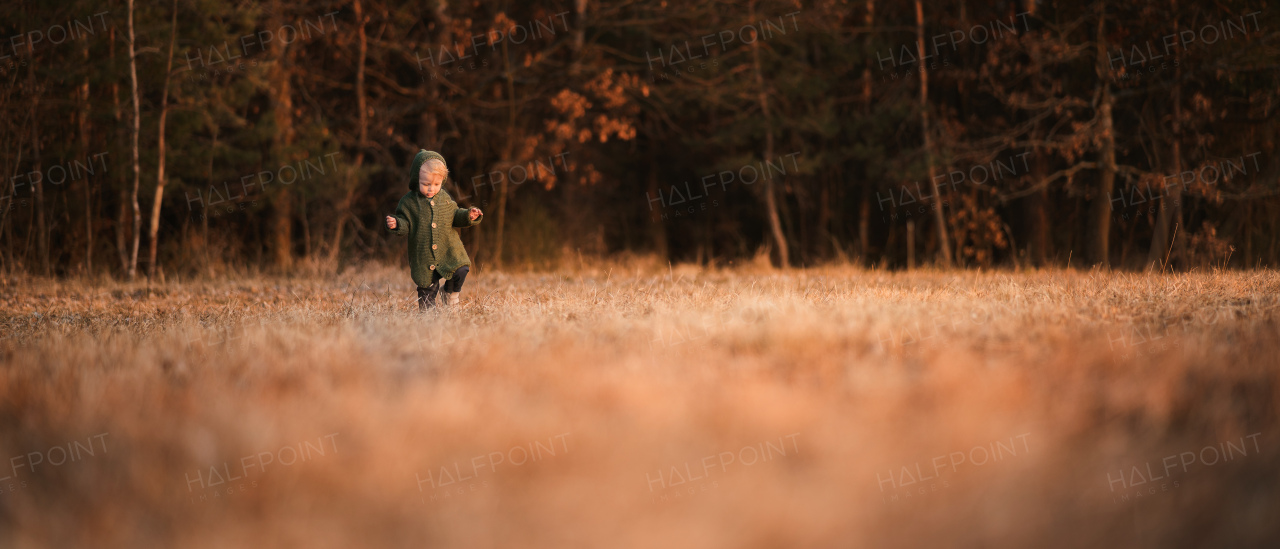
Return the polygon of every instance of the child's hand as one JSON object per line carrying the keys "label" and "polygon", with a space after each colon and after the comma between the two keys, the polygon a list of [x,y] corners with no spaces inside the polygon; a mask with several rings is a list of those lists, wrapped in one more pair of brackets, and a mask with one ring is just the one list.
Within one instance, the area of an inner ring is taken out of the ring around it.
{"label": "child's hand", "polygon": [[482,211],[478,208],[472,207],[469,211],[469,218],[473,221],[477,219],[482,215]]}
{"label": "child's hand", "polygon": [[386,224],[388,229],[395,230],[397,227],[397,222],[395,217],[390,216],[386,216]]}

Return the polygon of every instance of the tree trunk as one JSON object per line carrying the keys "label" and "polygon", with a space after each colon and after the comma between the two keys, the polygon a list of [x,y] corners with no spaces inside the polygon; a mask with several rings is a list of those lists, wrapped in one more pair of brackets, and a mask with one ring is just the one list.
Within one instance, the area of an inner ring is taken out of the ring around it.
{"label": "tree trunk", "polygon": [[[212,136],[210,148],[209,163],[207,167],[207,175],[206,186],[212,186],[214,182],[213,177],[213,170],[214,160],[220,135],[219,127],[211,116],[206,113],[206,122]],[[209,256],[209,230],[208,211],[206,207],[200,216],[201,220],[201,228],[202,268],[206,274],[210,274],[210,266],[211,262]]]}
{"label": "tree trunk", "polygon": [[[128,259],[126,235],[126,211],[127,195],[122,185],[119,185],[119,207],[115,225],[116,247],[122,275],[128,273]],[[116,151],[122,151],[126,148],[123,139],[123,135],[120,130],[123,126],[123,114],[120,102],[120,93],[118,81],[112,79],[111,88],[113,103],[113,112],[115,123]],[[111,26],[109,34],[109,56],[114,62],[115,56],[115,27]]]}
{"label": "tree trunk", "polygon": [[[1170,246],[1169,239],[1170,229],[1181,222],[1181,185],[1176,183],[1171,187],[1164,188],[1160,208],[1147,260],[1149,268],[1158,266],[1163,269]],[[1181,65],[1176,63],[1172,97],[1174,110],[1172,128],[1172,160],[1173,174],[1177,175],[1182,172],[1182,163],[1180,146],[1182,109],[1181,108]],[[1171,7],[1174,14],[1174,34],[1179,33],[1177,10],[1178,6],[1177,0],[1171,0]]]}
{"label": "tree trunk", "polygon": [[304,259],[310,260],[311,255],[311,240],[309,219],[307,213],[307,203],[304,196],[299,202],[300,208],[300,221],[303,234],[303,249]]}
{"label": "tree trunk", "polygon": [[[292,108],[290,66],[290,50],[284,45],[282,40],[274,40],[272,46],[274,63],[270,78],[271,86],[277,92],[273,98],[273,115],[276,128],[276,133],[273,140],[273,159],[282,165],[290,161],[290,148],[293,143]],[[293,260],[291,247],[292,243],[292,231],[293,195],[290,186],[281,185],[272,203],[273,209],[273,218],[271,223],[273,264],[278,271],[287,272],[292,269]],[[281,28],[285,23],[282,8],[278,0],[272,3],[272,10],[275,28]]]}
{"label": "tree trunk", "polygon": [[581,52],[584,45],[585,14],[587,5],[587,0],[574,0],[575,22],[575,27],[573,31],[572,53],[573,59],[570,69],[570,76],[576,76],[580,73],[581,67]]}
{"label": "tree trunk", "polygon": [[[41,97],[34,73],[35,62],[28,64],[28,83],[32,99],[31,112],[31,131],[34,168],[38,171],[39,181],[31,181],[28,175],[28,181],[32,186],[35,197],[33,204],[33,211],[37,228],[37,246],[43,276],[49,276],[51,271],[49,260],[48,234],[45,216],[43,185],[45,178],[41,157],[42,145],[39,132],[41,120],[39,114],[39,101]],[[33,59],[34,54],[32,42],[27,40],[28,59]]]}
{"label": "tree trunk", "polygon": [[[763,189],[766,213],[769,223],[774,243],[779,253],[780,265],[784,269],[789,268],[789,251],[787,241],[783,231],[779,214],[775,188],[772,177],[765,177],[763,183]],[[766,163],[774,157],[774,137],[767,94],[762,74],[759,46],[760,37],[751,43],[754,76],[757,87],[757,95],[766,127],[764,157]],[[755,17],[754,12],[755,0],[750,0],[749,5],[749,20],[754,21]]]}
{"label": "tree trunk", "polygon": [[166,157],[166,134],[167,104],[172,74],[173,56],[176,41],[177,17],[177,0],[174,0],[172,23],[165,82],[162,93],[161,109],[159,119],[157,180],[150,221],[149,244],[148,282],[154,278],[157,268],[157,257],[159,224],[166,179],[165,175]]}
{"label": "tree trunk", "polygon": [[918,60],[920,72],[920,100],[921,120],[927,169],[934,198],[935,223],[937,227],[942,267],[949,267],[953,264],[953,260],[943,208],[942,201],[936,179],[936,168],[934,163],[932,139],[929,121],[928,94],[928,75],[925,69],[924,22],[923,8],[921,0],[915,0],[915,4],[917,28],[917,40]]}
{"label": "tree trunk", "polygon": [[[858,252],[860,264],[867,265],[870,260],[870,215],[872,215],[872,189],[874,185],[867,172],[863,169],[864,180],[858,204]],[[869,55],[863,64],[863,116],[869,117],[872,112],[872,60]],[[868,30],[867,35],[863,39],[865,49],[872,52],[872,39],[873,33],[869,31],[876,22],[876,0],[867,0],[867,12],[863,16],[863,24]]]}
{"label": "tree trunk", "polygon": [[122,268],[121,272],[127,276],[129,264],[128,257],[128,236],[127,232],[128,224],[128,196],[127,189],[122,188],[119,192],[119,205],[116,222],[117,249]]}
{"label": "tree trunk", "polygon": [[[814,252],[820,254],[829,249],[829,255],[833,257],[843,253],[830,228],[832,224],[832,208],[831,210],[833,180],[837,179],[838,173],[822,178],[822,186],[817,207],[819,211],[816,235],[817,243],[814,247]],[[804,227],[802,218],[799,223]]]}
{"label": "tree trunk", "polygon": [[1098,188],[1098,195],[1095,199],[1093,206],[1092,232],[1090,243],[1092,247],[1091,262],[1109,268],[1109,241],[1111,221],[1111,206],[1110,199],[1113,191],[1116,171],[1115,162],[1115,146],[1112,121],[1112,100],[1108,84],[1104,84],[1100,113],[1103,133],[1103,149],[1098,153],[1102,171]]}
{"label": "tree trunk", "polygon": [[[428,88],[428,101],[422,112],[419,138],[421,147],[430,150],[437,150],[440,140],[438,136],[438,120],[431,110],[440,104],[440,86],[435,77],[429,78],[423,75],[424,81]],[[436,0],[434,11],[435,18],[438,23],[437,36],[434,46],[428,48],[435,60],[439,58],[439,52],[449,44],[449,30],[452,20],[448,12],[448,0]],[[435,68],[434,60],[431,65],[431,71]]]}
{"label": "tree trunk", "polygon": [[367,37],[365,29],[366,19],[363,13],[362,0],[354,0],[353,9],[357,24],[358,51],[356,77],[356,96],[358,112],[358,134],[357,153],[353,168],[347,170],[349,175],[345,180],[346,190],[345,196],[338,205],[337,220],[332,241],[329,249],[328,262],[336,271],[338,264],[339,254],[345,225],[350,215],[350,208],[356,189],[359,184],[359,172],[362,166],[368,141],[368,113],[365,83],[365,71],[367,56]]}
{"label": "tree trunk", "polygon": [[859,250],[859,264],[864,266],[870,264],[869,241],[869,223],[871,214],[870,207],[870,184],[864,184],[862,188],[859,206],[859,219],[858,228]]}
{"label": "tree trunk", "polygon": [[1111,221],[1111,195],[1113,191],[1116,171],[1115,160],[1115,145],[1112,114],[1112,105],[1113,101],[1107,77],[1105,30],[1105,3],[1099,5],[1099,15],[1097,31],[1097,73],[1102,85],[1099,114],[1102,136],[1102,149],[1099,153],[1099,162],[1102,170],[1098,188],[1098,195],[1093,202],[1090,239],[1091,263],[1109,267],[1109,241]]}
{"label": "tree trunk", "polygon": [[[27,120],[16,126],[6,126],[6,129],[13,129],[13,138],[16,142],[17,148],[12,171],[6,169],[0,173],[6,178],[2,185],[8,187],[9,196],[5,198],[0,198],[0,236],[6,237],[6,244],[4,248],[4,264],[6,272],[12,272],[13,267],[12,250],[12,231],[10,227],[13,217],[9,214],[13,209],[14,199],[17,193],[14,182],[21,165],[23,153],[23,133],[20,128],[24,127],[32,120],[29,112]],[[6,92],[4,99],[8,100],[10,92]]]}
{"label": "tree trunk", "polygon": [[[1034,266],[1042,267],[1047,264],[1050,253],[1050,240],[1048,202],[1048,189],[1042,189],[1026,198],[1026,210],[1028,218],[1028,225],[1027,248],[1029,252],[1029,260]],[[1045,175],[1042,161],[1037,160],[1037,167],[1032,179],[1034,181],[1042,180]]]}
{"label": "tree trunk", "polygon": [[[81,155],[88,158],[90,154],[89,149],[89,126],[90,106],[89,102],[90,94],[88,75],[86,74],[83,79],[78,94],[79,105],[78,122],[78,132],[80,136],[80,147]],[[85,274],[91,277],[93,272],[92,258],[93,254],[93,223],[92,192],[93,182],[86,178],[84,186],[86,241]],[[90,58],[87,40],[83,45],[82,51],[87,66],[89,64]]]}
{"label": "tree trunk", "polygon": [[138,197],[140,178],[139,144],[140,122],[140,110],[136,64],[136,56],[134,24],[134,0],[128,0],[127,8],[128,12],[128,47],[130,66],[130,76],[133,111],[133,119],[131,129],[131,140],[132,162],[134,178],[130,197],[133,217],[132,233],[133,237],[128,272],[128,280],[136,279],[137,263],[140,243],[141,223],[141,214]]}
{"label": "tree trunk", "polygon": [[915,266],[915,220],[911,219],[906,222],[907,259],[907,270],[914,270]]}
{"label": "tree trunk", "polygon": [[[43,185],[45,179],[41,156],[42,146],[39,130],[40,126],[39,105],[40,93],[36,92],[37,88],[34,72],[35,63],[30,63],[28,67],[28,81],[32,91],[31,124],[34,169],[38,170],[39,180],[30,182],[35,196],[33,207],[37,233],[37,252],[40,258],[41,271],[44,276],[49,276],[51,272],[49,257],[48,233],[45,216]],[[28,39],[28,51],[29,59],[33,54],[31,43]]]}
{"label": "tree trunk", "polygon": [[[502,166],[510,166],[514,150],[516,109],[515,104],[513,72],[508,55],[507,41],[502,41],[503,55],[503,64],[506,82],[509,111],[507,134],[502,153]],[[503,174],[499,190],[498,205],[498,213],[494,259],[495,266],[501,268],[503,261],[503,248],[505,233],[506,204],[508,199],[509,186],[507,174]]]}
{"label": "tree trunk", "polygon": [[[1025,225],[1028,234],[1026,238],[1027,262],[1037,267],[1045,267],[1051,255],[1051,236],[1049,218],[1049,188],[1044,187],[1026,198],[1024,211],[1026,216]],[[1034,159],[1035,166],[1031,168],[1031,181],[1042,181],[1047,177],[1048,165],[1043,154],[1035,154]],[[1041,59],[1041,43],[1032,40],[1029,45],[1032,59]],[[1028,14],[1034,14],[1036,7],[1036,0],[1025,0],[1024,9]],[[1031,134],[1032,141],[1039,142],[1043,137],[1043,131],[1038,125]],[[1038,96],[1045,94],[1040,80],[1033,82],[1033,89]],[[1033,70],[1044,71],[1043,67],[1037,65]],[[1014,253],[1016,258],[1017,251],[1015,246]]]}
{"label": "tree trunk", "polygon": [[[663,213],[663,201],[659,199],[658,218],[654,219],[651,212],[649,216],[650,232],[654,252],[661,262],[667,262],[670,258],[665,224],[661,217]],[[649,173],[646,198],[651,199],[659,196],[661,188],[656,159],[657,158],[656,147],[651,143],[648,166]],[[654,202],[649,202],[650,206]]]}
{"label": "tree trunk", "polygon": [[[869,177],[862,184],[859,206],[859,217],[858,230],[859,248],[858,252],[860,264],[865,266],[869,264],[869,230],[871,190],[873,183]],[[862,92],[863,116],[869,118],[871,113],[872,97],[872,84],[871,57],[868,56],[864,63],[864,67],[862,79]],[[864,39],[864,51],[871,51],[871,47],[873,34],[871,30],[874,24],[875,5],[874,0],[866,0],[866,11],[864,15],[864,26],[868,29]],[[864,176],[869,176],[864,169]]]}
{"label": "tree trunk", "polygon": [[505,223],[505,216],[508,186],[505,177],[500,184],[497,209],[498,207],[497,223],[495,241],[495,246],[493,254],[493,261],[495,268],[501,268],[503,264],[503,247]]}

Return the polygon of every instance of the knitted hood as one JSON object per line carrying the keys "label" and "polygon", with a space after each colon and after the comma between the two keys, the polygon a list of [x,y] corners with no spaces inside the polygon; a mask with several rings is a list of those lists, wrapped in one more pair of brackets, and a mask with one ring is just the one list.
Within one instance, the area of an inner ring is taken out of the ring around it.
{"label": "knitted hood", "polygon": [[444,157],[437,152],[424,150],[420,150],[415,156],[409,173],[408,182],[408,187],[411,192],[418,192],[419,178],[419,173],[422,165],[428,160],[434,158],[446,163]]}

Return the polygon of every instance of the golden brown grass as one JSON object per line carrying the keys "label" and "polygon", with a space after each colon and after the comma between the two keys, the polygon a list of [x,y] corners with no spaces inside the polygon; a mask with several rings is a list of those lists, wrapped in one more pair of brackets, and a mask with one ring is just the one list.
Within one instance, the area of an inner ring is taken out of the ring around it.
{"label": "golden brown grass", "polygon": [[[560,274],[473,273],[461,307],[419,315],[413,311],[411,284],[401,269],[370,267],[329,280],[264,278],[142,286],[10,280],[3,289],[0,383],[0,460],[0,489],[0,545],[19,547],[902,547],[1261,546],[1280,540],[1278,400],[1280,276],[1273,272],[1152,275],[1074,272],[894,274],[837,267],[784,273],[614,266]],[[1163,458],[1210,446],[1231,452],[1232,459],[1163,469]],[[73,442],[104,445],[56,467],[46,463]],[[542,458],[514,465],[519,448]],[[293,450],[311,458],[282,466]],[[217,474],[244,477],[213,486]],[[1150,471],[1167,478],[1140,484]],[[745,464],[755,451],[771,459]]]}

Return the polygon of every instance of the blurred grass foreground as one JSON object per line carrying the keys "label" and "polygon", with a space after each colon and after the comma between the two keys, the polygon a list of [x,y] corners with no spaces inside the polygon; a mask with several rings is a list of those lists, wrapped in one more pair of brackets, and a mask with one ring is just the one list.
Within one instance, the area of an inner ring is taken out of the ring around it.
{"label": "blurred grass foreground", "polygon": [[400,270],[369,266],[329,279],[243,277],[213,282],[170,281],[156,286],[11,278],[3,287],[0,390],[0,543],[4,547],[1085,547],[1263,547],[1280,541],[1277,416],[1280,345],[1276,309],[1280,278],[1272,271],[1135,274],[1051,270],[1001,273],[882,272],[840,267],[795,271],[617,267],[550,274],[473,274],[461,305],[417,314],[411,285]]}

